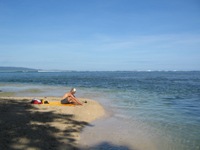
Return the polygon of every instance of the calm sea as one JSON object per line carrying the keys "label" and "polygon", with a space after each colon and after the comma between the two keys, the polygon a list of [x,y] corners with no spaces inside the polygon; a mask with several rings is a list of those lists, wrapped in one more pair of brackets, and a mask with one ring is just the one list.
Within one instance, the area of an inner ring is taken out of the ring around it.
{"label": "calm sea", "polygon": [[[41,96],[60,96],[72,87],[77,87],[77,97],[83,97],[93,99],[99,101],[110,113],[110,117],[105,118],[104,121],[96,121],[95,127],[88,127],[85,132],[92,132],[93,134],[91,138],[87,137],[87,143],[91,142],[96,143],[103,139],[106,141],[123,143],[139,149],[176,150],[200,150],[200,72],[196,71],[190,72],[158,72],[153,72],[58,72],[6,73],[0,73],[0,87],[1,93],[8,93],[15,94],[18,96],[30,96],[34,97]],[[102,132],[101,136],[99,136],[99,132],[94,133],[93,130]]]}

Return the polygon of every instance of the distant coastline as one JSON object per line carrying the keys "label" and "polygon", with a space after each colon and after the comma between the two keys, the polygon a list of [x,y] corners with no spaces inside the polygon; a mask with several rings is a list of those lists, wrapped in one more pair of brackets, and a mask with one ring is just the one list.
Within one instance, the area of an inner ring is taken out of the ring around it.
{"label": "distant coastline", "polygon": [[15,72],[20,72],[24,73],[29,72],[199,72],[200,70],[118,70],[102,71],[104,70],[100,71],[96,70],[97,71],[86,71],[88,70],[84,71],[71,70],[67,70],[51,69],[37,69],[22,67],[15,67],[7,66],[9,67],[5,66],[0,66],[0,73],[4,73],[3,72],[7,73],[12,72],[12,73]]}
{"label": "distant coastline", "polygon": [[36,69],[22,67],[1,67],[0,65],[0,72],[37,72],[40,70]]}
{"label": "distant coastline", "polygon": [[37,69],[22,67],[12,67],[8,66],[10,67],[0,66],[0,73],[10,73],[19,72],[23,73],[30,72],[74,72],[71,70],[61,70],[53,69],[49,70],[41,69]]}

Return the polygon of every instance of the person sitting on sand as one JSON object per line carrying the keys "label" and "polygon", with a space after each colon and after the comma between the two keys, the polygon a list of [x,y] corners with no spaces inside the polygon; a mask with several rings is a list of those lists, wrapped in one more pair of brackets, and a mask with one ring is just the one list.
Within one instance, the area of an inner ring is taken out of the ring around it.
{"label": "person sitting on sand", "polygon": [[76,93],[76,89],[74,88],[73,87],[70,91],[70,92],[64,94],[64,95],[61,101],[62,104],[66,104],[70,103],[78,105],[83,105],[75,96],[74,94]]}

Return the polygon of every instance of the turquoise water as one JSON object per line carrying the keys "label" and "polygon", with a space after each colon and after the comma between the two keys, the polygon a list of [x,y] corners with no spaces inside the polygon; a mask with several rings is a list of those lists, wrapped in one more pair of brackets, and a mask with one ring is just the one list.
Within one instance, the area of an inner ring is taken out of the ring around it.
{"label": "turquoise water", "polygon": [[[50,72],[36,72],[34,73],[0,73],[0,90],[3,92],[13,92],[20,96],[28,95],[29,96],[60,96],[72,87],[76,87],[78,91],[77,96],[94,99],[102,103],[111,114],[111,116],[103,121],[96,122],[96,127],[85,131],[89,132],[93,130],[103,130],[105,126],[107,128],[113,126],[96,140],[108,139],[112,142],[123,142],[133,147],[134,146],[143,149],[159,149],[166,150],[170,149],[183,150],[196,150],[200,149],[200,94],[200,72]],[[117,137],[107,139],[110,135]]]}

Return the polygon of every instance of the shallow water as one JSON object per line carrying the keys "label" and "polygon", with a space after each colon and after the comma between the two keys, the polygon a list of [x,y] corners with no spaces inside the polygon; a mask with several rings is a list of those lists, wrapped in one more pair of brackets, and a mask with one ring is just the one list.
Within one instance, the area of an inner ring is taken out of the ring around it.
{"label": "shallow water", "polygon": [[86,128],[82,135],[82,142],[91,145],[97,144],[101,141],[109,141],[112,143],[121,143],[121,145],[127,145],[132,148],[139,149],[159,149],[166,150],[170,149],[179,150],[186,150],[191,149],[196,150],[200,149],[200,93],[200,72],[64,72],[58,73],[0,73],[0,87],[1,93],[12,92],[19,96],[61,96],[72,87],[76,87],[78,91],[76,96],[94,99],[98,101],[106,107],[106,110],[110,112],[110,117],[94,122],[94,127],[90,127]]}

